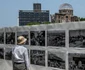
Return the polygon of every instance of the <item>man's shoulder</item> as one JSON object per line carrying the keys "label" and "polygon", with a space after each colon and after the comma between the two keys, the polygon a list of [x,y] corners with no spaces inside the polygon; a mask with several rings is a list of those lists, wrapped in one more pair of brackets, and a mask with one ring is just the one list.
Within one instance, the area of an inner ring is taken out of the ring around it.
{"label": "man's shoulder", "polygon": [[17,48],[28,49],[22,45],[17,45],[16,48]]}
{"label": "man's shoulder", "polygon": [[23,49],[28,49],[24,46],[22,46]]}

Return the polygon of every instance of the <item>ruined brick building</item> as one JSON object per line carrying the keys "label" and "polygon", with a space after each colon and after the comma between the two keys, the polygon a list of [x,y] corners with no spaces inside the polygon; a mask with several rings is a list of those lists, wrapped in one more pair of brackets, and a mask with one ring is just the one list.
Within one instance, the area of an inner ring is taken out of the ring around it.
{"label": "ruined brick building", "polygon": [[59,23],[66,22],[72,22],[79,21],[79,18],[78,17],[73,15],[73,8],[70,4],[66,3],[65,3],[61,5],[60,5],[59,9],[59,13],[55,13],[54,15],[51,15],[51,22]]}

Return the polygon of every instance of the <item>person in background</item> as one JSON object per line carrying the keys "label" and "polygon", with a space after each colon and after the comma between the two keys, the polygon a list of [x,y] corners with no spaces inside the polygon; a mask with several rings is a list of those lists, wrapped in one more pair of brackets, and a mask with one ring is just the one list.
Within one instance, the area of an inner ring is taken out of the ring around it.
{"label": "person in background", "polygon": [[23,45],[26,43],[27,39],[25,37],[21,36],[19,36],[17,40],[17,44],[19,44],[15,46],[12,50],[12,58],[13,66],[13,70],[29,70],[29,63],[28,52],[27,47],[26,49]]}
{"label": "person in background", "polygon": [[83,70],[83,66],[84,67],[81,61],[80,62],[79,60],[78,65],[79,70]]}

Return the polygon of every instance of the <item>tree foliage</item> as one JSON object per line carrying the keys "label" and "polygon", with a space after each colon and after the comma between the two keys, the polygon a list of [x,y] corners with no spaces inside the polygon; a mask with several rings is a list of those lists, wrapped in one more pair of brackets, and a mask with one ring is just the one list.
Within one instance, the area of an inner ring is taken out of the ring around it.
{"label": "tree foliage", "polygon": [[80,21],[85,21],[85,18],[80,18]]}
{"label": "tree foliage", "polygon": [[50,24],[50,22],[30,22],[26,25],[32,26],[30,25],[35,25],[46,24]]}

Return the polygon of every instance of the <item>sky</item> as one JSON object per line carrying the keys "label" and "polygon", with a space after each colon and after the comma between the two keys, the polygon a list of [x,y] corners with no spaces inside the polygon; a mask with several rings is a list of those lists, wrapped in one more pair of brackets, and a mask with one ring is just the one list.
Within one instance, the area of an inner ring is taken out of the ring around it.
{"label": "sky", "polygon": [[42,10],[49,10],[51,15],[52,14],[58,13],[59,8],[61,4],[66,3],[68,3],[72,5],[74,11],[74,15],[77,16],[81,17],[85,17],[85,0],[0,0],[0,28],[5,27],[11,27],[19,25],[18,24],[18,23],[19,10],[33,10],[33,3],[41,3],[42,5]]}

